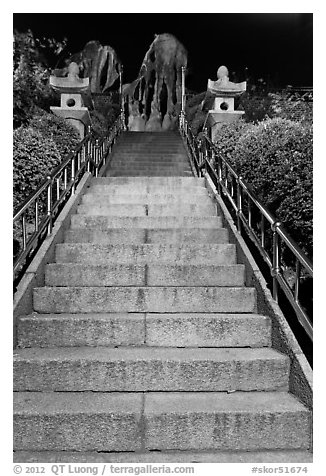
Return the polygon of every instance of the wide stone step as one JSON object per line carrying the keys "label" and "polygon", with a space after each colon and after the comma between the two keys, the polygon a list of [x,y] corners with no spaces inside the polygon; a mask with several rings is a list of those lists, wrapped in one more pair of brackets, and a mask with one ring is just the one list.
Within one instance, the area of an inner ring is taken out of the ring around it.
{"label": "wide stone step", "polygon": [[268,317],[255,314],[247,314],[187,313],[189,314],[168,313],[160,314],[148,313],[146,316],[146,345],[172,347],[266,347],[271,345],[271,323]]}
{"label": "wide stone step", "polygon": [[56,263],[98,264],[108,265],[111,264],[124,264],[141,265],[148,264],[187,265],[197,264],[206,265],[229,265],[236,264],[236,249],[234,244],[199,244],[195,243],[179,244],[132,244],[110,245],[100,245],[88,243],[65,243],[56,245],[55,257]]}
{"label": "wide stone step", "polygon": [[168,156],[162,155],[137,155],[131,154],[133,155],[120,155],[110,161],[110,167],[115,168],[131,166],[140,164],[146,167],[156,166],[159,167],[165,167],[165,166],[178,169],[185,166],[190,167],[190,163],[181,156],[173,155]]}
{"label": "wide stone step", "polygon": [[[116,173],[120,172],[122,174],[129,172],[131,177],[134,172],[142,172],[145,177],[148,170],[148,175],[154,171],[163,173],[167,176],[169,175],[169,171],[171,176],[182,176],[183,171],[191,172],[190,164],[181,164],[177,166],[172,164],[157,164],[153,163],[147,164],[138,164],[129,162],[124,164],[119,164],[113,163],[108,170],[106,175],[110,177],[113,170]],[[160,175],[158,172],[158,177]],[[189,176],[190,178],[193,174]]]}
{"label": "wide stone step", "polygon": [[243,313],[256,313],[256,293],[254,288],[234,287],[176,287],[172,286],[166,287],[138,287],[50,287],[34,288],[34,311],[41,313],[95,313],[118,312],[133,312],[182,313],[186,312]]}
{"label": "wide stone step", "polygon": [[118,195],[115,194],[111,195],[107,193],[103,195],[95,194],[88,192],[83,195],[81,203],[89,205],[93,204],[104,205],[121,205],[125,204],[142,205],[153,205],[178,206],[198,204],[203,205],[212,205],[212,201],[207,195],[189,194],[185,195],[181,194],[175,194],[171,193],[167,194],[147,194],[141,193],[132,195],[126,191],[125,193]]}
{"label": "wide stone step", "polygon": [[145,314],[137,313],[79,314],[40,314],[34,313],[28,316],[22,316],[19,318],[18,331],[18,347],[51,347],[106,346],[143,345],[145,342]]}
{"label": "wide stone step", "polygon": [[217,392],[157,393],[138,394],[79,392],[20,392],[14,394],[14,447],[16,451],[106,451],[173,450],[189,450],[196,451],[207,450],[254,451],[275,449],[280,450],[308,450],[311,445],[310,431],[311,417],[310,412],[293,396],[285,392],[247,392],[221,393]]}
{"label": "wide stone step", "polygon": [[150,264],[145,266],[127,265],[119,265],[115,266],[67,263],[69,264],[47,264],[45,270],[45,285],[48,286],[244,286],[245,274],[245,268],[242,264],[221,266],[203,265],[154,265]]}
{"label": "wide stone step", "polygon": [[166,243],[213,243],[217,244],[222,243],[228,243],[228,232],[226,228],[204,229],[200,228],[186,229],[155,229],[133,228],[131,233],[129,228],[123,229],[112,229],[107,231],[86,229],[72,230],[65,231],[64,241],[68,243],[83,243],[106,244],[116,244],[159,243],[163,244]]}
{"label": "wide stone step", "polygon": [[139,345],[173,347],[269,347],[271,343],[271,323],[268,317],[255,314],[215,314],[195,313],[180,314],[176,313],[154,314],[133,313],[83,314],[35,314],[19,317],[18,332],[18,347],[43,347],[114,346]]}
{"label": "wide stone step", "polygon": [[189,216],[151,217],[118,217],[96,216],[89,216],[78,214],[71,216],[71,228],[74,229],[81,229],[80,228],[104,230],[122,228],[141,228],[152,229],[156,228],[165,229],[202,228],[210,229],[222,227],[222,221],[221,217],[215,216],[209,216],[193,217]]}
{"label": "wide stone step", "polygon": [[92,216],[131,216],[193,216],[212,216],[216,215],[216,207],[213,203],[207,204],[185,204],[187,203],[179,204],[152,204],[148,205],[134,204],[100,204],[96,203],[94,204],[79,205],[77,209],[77,213]]}
{"label": "wide stone step", "polygon": [[116,349],[83,347],[73,348],[61,348],[55,349],[18,349],[14,358],[14,391],[34,391],[79,392],[90,391],[105,392],[184,391],[271,391],[288,390],[289,367],[289,358],[271,349],[206,349],[190,348],[186,349],[145,347],[141,348],[120,348]]}
{"label": "wide stone step", "polygon": [[125,176],[130,177],[139,177],[146,176],[155,177],[159,177],[172,176],[170,175],[189,177],[194,176],[190,169],[182,172],[173,170],[174,171],[165,171],[161,169],[149,170],[150,169],[135,171],[137,170],[125,170],[124,172],[120,170],[114,171],[108,171],[108,175],[112,177],[121,177]]}
{"label": "wide stone step", "polygon": [[166,165],[180,167],[178,166],[190,165],[188,158],[184,158],[181,160],[176,161],[174,155],[164,155],[163,159],[155,155],[149,156],[142,154],[126,154],[121,156],[115,155],[114,159],[109,163],[115,166],[119,165],[124,166],[128,164],[132,164],[148,166],[153,165],[151,164],[164,166]]}
{"label": "wide stone step", "polygon": [[207,203],[207,201],[212,201],[207,194],[207,190],[204,188],[197,188],[191,191],[187,190],[183,192],[170,190],[153,190],[148,193],[142,189],[134,189],[131,187],[126,187],[112,188],[109,186],[103,186],[103,193],[99,193],[98,188],[91,188],[86,191],[82,198],[82,202],[91,200],[94,203],[104,201],[108,201],[114,203],[154,203],[167,204],[175,202],[194,203]]}
{"label": "wide stone step", "polygon": [[127,185],[133,184],[133,186],[140,185],[152,185],[158,186],[163,189],[168,186],[177,188],[182,187],[192,187],[205,188],[205,178],[189,177],[167,177],[162,179],[160,178],[155,179],[144,176],[144,177],[135,178],[131,177],[125,177],[121,178],[117,177],[106,177],[94,178],[92,181],[92,186],[108,185],[112,186],[123,185]]}
{"label": "wide stone step", "polygon": [[308,449],[310,445],[310,415],[307,409],[290,394],[278,392],[236,392],[231,394],[203,393],[199,395],[195,393],[175,393],[147,394],[145,401],[146,439],[145,445],[147,449],[172,449],[187,450],[194,449],[199,450],[210,449],[233,450],[282,449]]}
{"label": "wide stone step", "polygon": [[203,452],[191,451],[158,451],[154,453],[149,451],[140,453],[128,452],[111,452],[107,453],[87,452],[47,451],[38,452],[34,451],[16,451],[13,456],[13,463],[122,463],[153,463],[154,459],[156,463],[266,463],[313,463],[313,454],[308,450],[263,450],[259,451],[207,451]]}
{"label": "wide stone step", "polygon": [[139,394],[115,394],[87,392],[82,393],[66,392],[59,393],[49,392],[16,392],[14,396],[14,450],[70,450],[81,451],[85,450],[108,451],[134,451],[141,449],[141,417],[143,396]]}
{"label": "wide stone step", "polygon": [[[124,184],[91,184],[87,192],[98,195],[109,195],[113,196],[121,195],[125,195],[129,193],[130,197],[147,194],[164,195],[169,195],[173,194],[177,196],[179,195],[188,196],[195,194],[199,196],[207,196],[207,189],[204,187],[191,185],[187,186],[181,186],[177,188],[172,184],[156,185],[154,181],[153,183],[136,183],[128,185]],[[140,176],[136,177],[124,176],[117,176],[115,177],[106,177],[112,179],[117,179],[121,180],[125,179],[143,179],[143,178],[156,180],[157,179],[163,179],[168,177],[151,176],[149,177]],[[179,178],[192,178],[190,177],[176,177]]]}

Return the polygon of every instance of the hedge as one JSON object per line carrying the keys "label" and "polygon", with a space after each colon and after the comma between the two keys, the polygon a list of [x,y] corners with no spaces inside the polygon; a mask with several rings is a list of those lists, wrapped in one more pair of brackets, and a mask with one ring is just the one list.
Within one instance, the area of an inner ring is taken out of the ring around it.
{"label": "hedge", "polygon": [[30,127],[26,128],[22,126],[14,131],[13,140],[13,187],[14,209],[31,194],[35,191],[38,185],[42,182],[46,175],[51,172],[53,168],[61,162],[61,156],[55,143],[52,139],[45,137],[38,131]]}
{"label": "hedge", "polygon": [[71,125],[68,121],[53,114],[41,111],[29,123],[30,127],[40,132],[42,136],[52,140],[55,143],[62,160],[77,146],[80,141],[80,137],[76,128]]}
{"label": "hedge", "polygon": [[225,155],[236,169],[252,188],[260,199],[269,209],[273,213],[283,221],[291,236],[308,255],[312,256],[313,237],[312,233],[313,153],[313,143],[312,126],[305,125],[284,119],[267,119],[255,125],[243,123],[224,125],[219,133],[216,145],[219,151]]}

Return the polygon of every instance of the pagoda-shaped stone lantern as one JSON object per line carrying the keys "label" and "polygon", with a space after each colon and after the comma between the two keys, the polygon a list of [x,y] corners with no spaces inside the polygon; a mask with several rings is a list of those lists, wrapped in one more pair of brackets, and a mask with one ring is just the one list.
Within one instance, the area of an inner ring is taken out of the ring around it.
{"label": "pagoda-shaped stone lantern", "polygon": [[220,66],[217,72],[217,81],[208,80],[208,84],[207,91],[209,96],[214,96],[214,102],[213,109],[208,111],[204,127],[210,130],[210,136],[213,142],[215,140],[218,129],[226,122],[233,122],[241,118],[245,111],[238,111],[234,109],[234,98],[243,94],[246,90],[246,82],[236,83],[229,81],[228,70],[225,66]]}
{"label": "pagoda-shaped stone lantern", "polygon": [[83,139],[85,132],[85,127],[90,126],[90,116],[87,107],[85,107],[83,102],[82,93],[86,93],[89,89],[89,78],[79,78],[79,66],[73,62],[68,65],[68,77],[62,77],[50,76],[50,86],[61,94],[61,102],[60,107],[50,106],[51,111],[56,115],[68,120],[79,132],[81,139]]}

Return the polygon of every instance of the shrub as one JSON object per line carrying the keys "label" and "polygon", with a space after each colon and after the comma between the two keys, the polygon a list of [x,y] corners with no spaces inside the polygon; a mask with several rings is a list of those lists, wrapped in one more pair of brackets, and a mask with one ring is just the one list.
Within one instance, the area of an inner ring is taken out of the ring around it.
{"label": "shrub", "polygon": [[30,127],[20,127],[14,131],[13,144],[13,163],[14,209],[31,194],[35,191],[38,185],[42,182],[46,175],[51,172],[54,167],[60,163],[61,157],[56,145],[52,139],[45,137],[38,131]]}
{"label": "shrub", "polygon": [[244,110],[245,113],[244,116],[245,121],[250,122],[258,122],[263,120],[273,115],[271,106],[272,100],[267,94],[261,95],[253,95],[248,92],[244,92],[246,93],[242,94],[239,101],[240,109]]}
{"label": "shrub", "polygon": [[288,119],[294,121],[312,124],[313,120],[313,109],[311,101],[307,101],[299,96],[291,95],[291,90],[286,94],[273,93],[268,94],[271,99],[271,117],[276,117]]}
{"label": "shrub", "polygon": [[[238,126],[240,134],[234,145],[224,129],[224,135],[230,142],[225,141],[224,149],[229,151],[228,157],[237,170],[250,185],[263,203],[282,220],[291,235],[306,252],[307,254],[312,255],[312,160],[312,127],[282,119],[268,119],[258,124],[247,127]],[[222,141],[220,136],[217,144]],[[231,125],[227,128],[236,127]]]}
{"label": "shrub", "polygon": [[63,159],[77,146],[80,141],[80,137],[77,129],[64,119],[41,110],[38,115],[33,118],[29,123],[29,126],[42,134],[42,136],[48,139],[52,139],[55,144],[62,159]]}
{"label": "shrub", "polygon": [[239,139],[244,132],[255,127],[251,124],[247,124],[244,120],[241,119],[232,123],[226,123],[222,125],[218,132],[217,138],[215,142],[215,145],[219,153],[229,160],[229,161],[233,162],[234,152],[237,146]]}

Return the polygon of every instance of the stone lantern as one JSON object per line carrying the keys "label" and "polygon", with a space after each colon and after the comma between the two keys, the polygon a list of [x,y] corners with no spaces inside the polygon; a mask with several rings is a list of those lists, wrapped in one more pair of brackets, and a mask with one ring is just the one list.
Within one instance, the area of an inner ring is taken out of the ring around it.
{"label": "stone lantern", "polygon": [[50,76],[50,85],[54,90],[59,92],[61,96],[61,102],[60,107],[50,106],[51,111],[56,115],[65,119],[75,127],[78,131],[81,139],[83,139],[85,132],[85,127],[90,126],[90,116],[88,110],[84,105],[82,93],[86,93],[89,89],[89,78],[79,78],[79,66],[73,62],[68,65],[68,77],[62,77]]}
{"label": "stone lantern", "polygon": [[246,90],[246,82],[236,83],[229,81],[228,70],[225,66],[220,66],[217,72],[217,81],[208,80],[207,92],[210,96],[214,96],[214,102],[213,109],[209,110],[206,118],[204,128],[208,128],[210,131],[210,136],[213,142],[215,140],[218,129],[226,122],[233,122],[241,118],[245,111],[238,111],[234,109],[234,98],[243,94]]}

